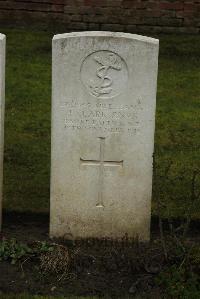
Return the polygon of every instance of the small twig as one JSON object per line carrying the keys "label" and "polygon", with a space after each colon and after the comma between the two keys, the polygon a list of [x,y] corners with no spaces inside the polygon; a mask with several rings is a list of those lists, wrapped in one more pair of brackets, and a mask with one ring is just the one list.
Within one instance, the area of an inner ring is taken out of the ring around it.
{"label": "small twig", "polygon": [[181,263],[179,267],[179,269],[183,266],[185,262],[188,257],[194,246],[191,246],[188,252],[186,253],[188,254],[185,254],[184,258]]}
{"label": "small twig", "polygon": [[62,274],[57,280],[57,281],[61,281],[63,278],[67,273],[67,268]]}
{"label": "small twig", "polygon": [[30,256],[27,258],[21,263],[20,264],[21,269],[24,275],[24,271],[23,266],[29,259],[31,259],[32,256]]}

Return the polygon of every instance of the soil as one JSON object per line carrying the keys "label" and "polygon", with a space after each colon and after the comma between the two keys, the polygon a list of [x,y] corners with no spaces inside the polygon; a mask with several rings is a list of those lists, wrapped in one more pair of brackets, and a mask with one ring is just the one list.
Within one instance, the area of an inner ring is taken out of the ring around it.
{"label": "soil", "polygon": [[[70,241],[54,240],[58,245],[59,250],[64,248],[64,254],[68,250],[70,258],[70,264],[67,271],[60,271],[59,267],[62,267],[62,260],[56,269],[54,268],[57,255],[49,257],[48,270],[41,272],[41,260],[37,257],[26,259],[14,265],[7,261],[0,263],[0,293],[25,293],[56,296],[60,295],[64,296],[69,295],[95,295],[101,298],[107,296],[111,298],[124,298],[139,295],[143,298],[161,298],[161,291],[154,282],[154,278],[165,264],[164,256],[158,237],[158,227],[157,220],[152,220],[152,239],[151,244],[147,244],[129,243],[125,240],[117,243],[106,240],[87,240],[74,242]],[[10,238],[15,238],[21,242],[30,243],[41,241],[53,242],[48,238],[48,227],[49,219],[47,215],[42,215],[20,214],[11,213],[4,216],[4,224],[1,237]],[[199,223],[195,223],[190,233],[192,237],[196,239],[199,229]]]}

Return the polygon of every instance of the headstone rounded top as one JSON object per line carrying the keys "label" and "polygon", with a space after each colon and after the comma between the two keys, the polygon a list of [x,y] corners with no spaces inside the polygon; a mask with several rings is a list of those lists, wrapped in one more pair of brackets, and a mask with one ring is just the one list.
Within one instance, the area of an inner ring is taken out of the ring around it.
{"label": "headstone rounded top", "polygon": [[2,40],[6,38],[6,36],[4,34],[0,33],[0,40]]}
{"label": "headstone rounded top", "polygon": [[136,40],[147,43],[155,44],[159,44],[159,40],[154,38],[144,36],[135,34],[119,32],[100,31],[84,31],[82,32],[73,32],[60,34],[54,35],[53,40],[62,39],[73,37],[104,37],[123,38]]}

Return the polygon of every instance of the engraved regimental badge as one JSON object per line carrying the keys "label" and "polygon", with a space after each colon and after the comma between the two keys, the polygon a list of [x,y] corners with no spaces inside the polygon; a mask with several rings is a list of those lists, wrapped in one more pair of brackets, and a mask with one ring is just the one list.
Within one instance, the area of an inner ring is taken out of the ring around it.
{"label": "engraved regimental badge", "polygon": [[120,94],[126,87],[128,80],[128,71],[127,66],[125,62],[119,55],[115,53],[110,51],[106,51],[102,50],[103,51],[98,51],[91,54],[85,58],[81,66],[81,79],[83,83],[91,95],[92,95],[98,98],[106,99],[114,97]]}

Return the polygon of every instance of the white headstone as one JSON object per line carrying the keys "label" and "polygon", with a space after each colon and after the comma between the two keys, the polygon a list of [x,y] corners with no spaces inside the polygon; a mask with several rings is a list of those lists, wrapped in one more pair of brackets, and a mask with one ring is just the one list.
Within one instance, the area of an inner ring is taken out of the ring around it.
{"label": "white headstone", "polygon": [[52,150],[51,173],[51,198],[50,233],[51,237],[62,237],[71,239],[88,238],[107,238],[120,239],[125,237],[131,239],[137,237],[141,240],[148,240],[150,232],[151,198],[152,180],[152,158],[154,142],[154,128],[156,96],[158,53],[159,44],[158,40],[142,36],[122,33],[100,32],[82,32],[57,35],[53,39],[53,83],[52,106]]}
{"label": "white headstone", "polygon": [[3,174],[3,159],[4,141],[4,117],[5,97],[5,55],[6,39],[5,35],[1,34],[0,35],[0,230],[1,232],[2,218],[2,194]]}

